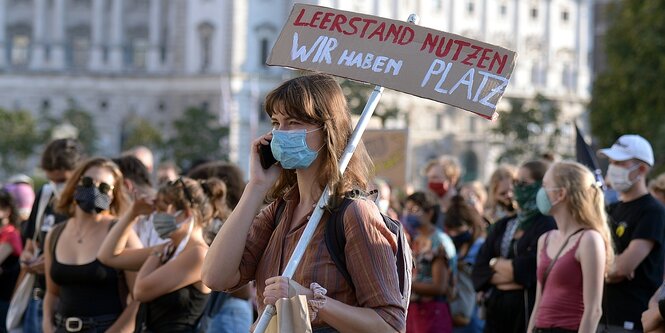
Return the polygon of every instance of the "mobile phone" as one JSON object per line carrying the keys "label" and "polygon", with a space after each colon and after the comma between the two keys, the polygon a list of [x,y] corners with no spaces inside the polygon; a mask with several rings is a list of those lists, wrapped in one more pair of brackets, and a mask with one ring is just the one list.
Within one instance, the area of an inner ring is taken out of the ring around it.
{"label": "mobile phone", "polygon": [[261,165],[264,169],[268,169],[273,165],[278,162],[273,155],[271,150],[270,143],[266,144],[267,145],[261,144],[260,147],[260,155],[259,153]]}

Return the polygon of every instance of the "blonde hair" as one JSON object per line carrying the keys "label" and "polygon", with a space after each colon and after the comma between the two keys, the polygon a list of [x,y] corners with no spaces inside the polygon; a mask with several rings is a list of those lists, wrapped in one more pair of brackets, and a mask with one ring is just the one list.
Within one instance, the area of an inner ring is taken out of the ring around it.
{"label": "blonde hair", "polygon": [[101,157],[95,157],[83,162],[76,168],[71,176],[68,180],[57,204],[55,208],[56,212],[65,215],[74,216],[76,204],[74,198],[74,193],[83,175],[91,168],[104,168],[111,172],[114,178],[114,184],[108,184],[113,186],[112,194],[113,199],[110,205],[109,212],[115,216],[120,216],[128,206],[128,200],[125,189],[123,176],[117,165],[109,159]]}
{"label": "blonde hair", "polygon": [[565,200],[569,207],[571,215],[574,219],[585,227],[595,230],[600,233],[605,243],[606,255],[606,260],[605,271],[608,272],[614,261],[614,252],[611,235],[607,219],[604,203],[604,197],[602,189],[597,185],[594,176],[589,169],[580,163],[569,161],[563,161],[554,163],[550,170],[555,185],[560,188],[565,189],[567,194]]}
{"label": "blonde hair", "polygon": [[649,189],[654,192],[660,193],[661,195],[665,195],[665,173],[661,173],[658,177],[654,179],[649,182]]}
{"label": "blonde hair", "polygon": [[[359,143],[347,167],[343,176],[339,172],[339,160],[344,151],[353,131],[351,119],[346,100],[341,88],[332,76],[324,74],[313,74],[288,80],[272,91],[266,97],[266,111],[271,118],[276,113],[283,113],[289,117],[322,127],[324,145],[319,153],[321,158],[321,165],[318,171],[318,185],[322,190],[327,184],[332,191],[333,207],[344,193],[353,189],[367,190],[372,163],[362,143]],[[269,192],[268,198],[273,199],[281,197],[297,183],[296,171],[284,169]]]}
{"label": "blonde hair", "polygon": [[498,189],[501,182],[509,179],[512,183],[516,178],[517,171],[515,167],[511,165],[504,164],[497,167],[497,168],[492,174],[490,178],[488,190],[488,199],[486,205],[489,211],[487,216],[495,216],[497,212],[497,207],[498,203],[497,194]]}

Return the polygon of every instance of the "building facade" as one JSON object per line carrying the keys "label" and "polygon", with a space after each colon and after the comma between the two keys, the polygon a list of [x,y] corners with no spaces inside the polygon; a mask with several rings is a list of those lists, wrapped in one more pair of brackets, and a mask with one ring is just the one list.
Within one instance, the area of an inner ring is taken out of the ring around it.
{"label": "building facade", "polygon": [[[295,72],[284,69],[267,67],[264,63],[294,2],[288,0],[0,0],[0,108],[27,109],[37,114],[45,109],[56,117],[73,103],[94,115],[102,153],[115,154],[120,150],[122,128],[132,116],[149,119],[167,135],[173,131],[168,125],[190,106],[202,106],[218,114],[220,123],[231,127],[227,148],[232,159],[245,169],[248,165],[247,150],[252,139],[269,129],[269,122],[262,110],[262,100],[267,92]],[[574,119],[584,112],[590,90],[591,14],[593,0],[317,0],[309,3],[404,20],[412,13],[419,14],[421,25],[497,44],[518,51],[517,66],[504,98],[530,99],[538,92],[558,102],[566,119]],[[428,159],[441,154],[455,154],[462,161],[468,178],[486,179],[494,168],[500,141],[489,132],[492,123],[462,110],[396,92],[386,92],[381,105],[400,108],[400,115],[386,123],[387,128],[409,128],[409,180],[418,185],[421,178],[419,171]]]}

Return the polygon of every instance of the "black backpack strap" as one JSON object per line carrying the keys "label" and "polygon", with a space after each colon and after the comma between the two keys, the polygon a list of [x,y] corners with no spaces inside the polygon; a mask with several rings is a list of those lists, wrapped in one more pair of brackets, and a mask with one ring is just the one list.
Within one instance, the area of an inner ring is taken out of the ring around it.
{"label": "black backpack strap", "polygon": [[344,213],[346,209],[354,200],[349,198],[344,198],[344,199],[339,207],[331,213],[326,224],[325,228],[324,236],[327,249],[338,270],[342,275],[354,292],[355,292],[355,287],[346,266],[345,248],[346,242],[344,227]]}

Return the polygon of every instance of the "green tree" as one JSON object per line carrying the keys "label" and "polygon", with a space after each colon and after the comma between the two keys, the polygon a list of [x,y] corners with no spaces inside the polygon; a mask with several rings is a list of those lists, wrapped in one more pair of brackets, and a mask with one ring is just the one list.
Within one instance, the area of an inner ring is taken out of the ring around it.
{"label": "green tree", "polygon": [[511,110],[501,112],[496,125],[492,131],[502,137],[502,143],[504,150],[500,155],[497,162],[517,164],[545,153],[555,151],[561,134],[559,120],[560,110],[554,102],[539,94],[533,100],[510,99]]}
{"label": "green tree", "polygon": [[642,135],[650,141],[656,153],[656,165],[662,170],[665,166],[665,158],[657,153],[665,151],[665,41],[665,0],[651,0],[637,1],[623,0],[610,8],[608,12],[611,24],[605,38],[607,62],[607,69],[597,77],[594,83],[590,117],[592,132],[602,146],[608,146],[623,134],[634,133]]}
{"label": "green tree", "polygon": [[[79,108],[76,102],[70,99],[68,108],[63,113],[61,117],[54,117],[49,111],[44,109],[40,111],[41,125],[42,130],[41,137],[42,141],[47,142],[51,140],[55,137],[59,137],[63,135],[76,138],[81,141],[87,154],[94,155],[96,151],[96,147],[98,136],[93,117],[91,114]],[[65,127],[73,127],[77,130],[73,133],[69,130],[64,130]]]}
{"label": "green tree", "polygon": [[163,139],[161,131],[157,128],[149,121],[143,118],[137,117],[133,117],[127,121],[123,127],[122,148],[123,151],[139,145],[143,145],[155,150],[159,150],[163,148]]}
{"label": "green tree", "polygon": [[[350,111],[352,114],[361,115],[366,104],[375,86],[350,80],[344,80],[340,85],[347,100]],[[385,128],[387,120],[397,118],[400,113],[400,109],[396,106],[386,106],[380,103],[379,103],[372,116],[380,119],[383,128]]]}
{"label": "green tree", "polygon": [[206,110],[198,107],[191,107],[186,110],[182,116],[173,122],[173,127],[176,133],[175,136],[168,140],[167,145],[170,157],[175,160],[176,164],[188,167],[195,161],[203,158],[207,159],[224,160],[228,159],[228,154],[227,150],[222,148],[221,143],[222,139],[227,137],[229,132],[227,127],[220,126],[217,117]]}
{"label": "green tree", "polygon": [[18,111],[7,111],[0,108],[0,148],[0,168],[7,174],[14,173],[20,171],[25,171],[26,161],[32,154],[39,143],[41,138],[37,133],[37,123],[33,116],[27,111],[22,110]]}

